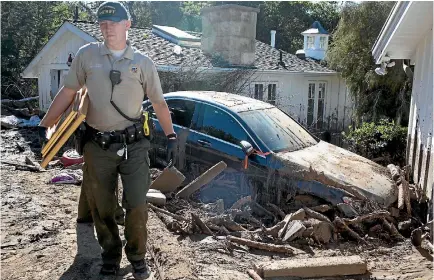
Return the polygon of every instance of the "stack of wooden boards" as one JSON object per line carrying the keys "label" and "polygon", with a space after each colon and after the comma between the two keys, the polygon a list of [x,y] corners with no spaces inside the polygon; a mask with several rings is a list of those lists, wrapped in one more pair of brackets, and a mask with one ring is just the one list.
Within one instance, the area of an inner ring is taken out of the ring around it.
{"label": "stack of wooden boards", "polygon": [[48,135],[49,140],[43,148],[41,152],[43,159],[41,165],[42,168],[46,168],[48,164],[59,151],[60,149],[67,141],[83,121],[86,117],[88,106],[88,95],[86,89],[82,89],[78,91],[73,101],[66,111],[61,115],[54,126],[48,129]]}

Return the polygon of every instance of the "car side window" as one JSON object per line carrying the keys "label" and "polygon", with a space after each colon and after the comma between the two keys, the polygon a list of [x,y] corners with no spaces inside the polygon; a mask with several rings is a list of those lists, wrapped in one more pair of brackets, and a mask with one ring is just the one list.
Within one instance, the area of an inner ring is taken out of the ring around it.
{"label": "car side window", "polygon": [[174,124],[189,128],[191,124],[194,113],[195,107],[195,102],[193,101],[178,99],[170,99],[166,101],[167,103],[172,116],[172,120],[173,124]]}
{"label": "car side window", "polygon": [[196,128],[199,131],[206,134],[217,138],[231,143],[239,146],[240,141],[244,140],[248,141],[248,135],[238,122],[230,115],[222,110],[212,106],[204,105],[203,115],[201,116],[202,122],[200,126]]}

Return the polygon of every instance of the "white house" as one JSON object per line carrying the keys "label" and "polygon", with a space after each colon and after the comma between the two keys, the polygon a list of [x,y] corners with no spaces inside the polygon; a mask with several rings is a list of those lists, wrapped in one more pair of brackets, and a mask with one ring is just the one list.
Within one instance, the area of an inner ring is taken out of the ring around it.
{"label": "white house", "polygon": [[[154,25],[152,29],[132,28],[129,32],[129,39],[132,45],[146,54],[154,61],[160,73],[178,71],[193,65],[210,74],[245,69],[254,72],[241,94],[264,100],[274,104],[291,115],[302,124],[314,129],[336,131],[341,131],[350,126],[353,108],[353,103],[346,85],[340,74],[321,65],[316,59],[322,59],[328,44],[327,33],[318,22],[305,32],[305,55],[295,55],[275,48],[275,31],[271,33],[271,45],[256,40],[256,23],[258,10],[248,7],[233,5],[225,5],[216,7],[205,8],[202,12],[202,33],[188,33],[172,27]],[[40,104],[41,110],[46,110],[63,82],[63,78],[68,71],[68,57],[73,58],[79,47],[87,43],[103,40],[97,23],[73,22],[65,22],[21,74],[25,78],[38,78]],[[314,45],[308,42],[314,38]]]}
{"label": "white house", "polygon": [[411,166],[411,172],[414,181],[423,191],[428,199],[432,200],[432,191],[434,187],[434,161],[433,148],[434,144],[433,135],[434,128],[433,113],[433,32],[433,2],[411,1],[405,1],[396,3],[372,50],[376,63],[381,65],[377,72],[381,74],[389,60],[398,59],[403,59],[405,63],[403,71],[410,72],[407,66],[414,65],[413,84],[408,130],[407,149],[406,158],[407,164]]}

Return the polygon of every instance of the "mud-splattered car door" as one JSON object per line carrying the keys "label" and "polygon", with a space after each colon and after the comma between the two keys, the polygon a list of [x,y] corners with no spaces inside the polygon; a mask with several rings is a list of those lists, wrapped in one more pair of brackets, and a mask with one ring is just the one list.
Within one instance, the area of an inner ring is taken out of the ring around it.
{"label": "mud-splattered car door", "polygon": [[[176,163],[176,167],[181,171],[184,171],[188,165],[188,159],[191,154],[190,149],[191,137],[189,131],[194,115],[196,103],[192,100],[178,99],[166,99],[170,111],[175,132],[178,134],[179,144],[179,157]],[[154,134],[155,139],[152,142],[153,145],[152,154],[154,162],[161,165],[166,165],[165,159],[167,154],[166,150],[167,142],[167,138],[164,133],[155,114],[151,105],[144,109],[151,113],[153,119],[156,126]]]}
{"label": "mud-splattered car door", "polygon": [[233,116],[231,112],[227,111],[222,108],[208,104],[203,104],[198,106],[198,117],[197,122],[193,122],[191,132],[192,140],[191,149],[192,157],[198,165],[196,167],[198,173],[202,173],[220,161],[224,161],[228,167],[215,179],[202,190],[199,195],[202,201],[206,202],[214,201],[219,198],[223,198],[226,207],[230,206],[243,195],[250,195],[255,192],[252,177],[260,181],[265,181],[267,176],[266,157],[257,155],[251,156],[249,166],[245,170],[243,162],[246,157],[239,143],[243,140],[248,142],[256,149],[258,149],[253,138],[244,128],[242,124]]}

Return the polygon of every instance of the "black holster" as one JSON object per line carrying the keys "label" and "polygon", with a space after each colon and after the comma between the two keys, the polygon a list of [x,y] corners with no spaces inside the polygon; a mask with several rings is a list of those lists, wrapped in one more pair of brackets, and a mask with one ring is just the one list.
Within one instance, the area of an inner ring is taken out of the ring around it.
{"label": "black holster", "polygon": [[89,132],[87,128],[86,129],[86,125],[83,121],[79,126],[74,133],[75,139],[74,143],[75,147],[75,149],[79,155],[83,155],[84,150],[84,146],[86,143],[86,142],[90,140]]}

